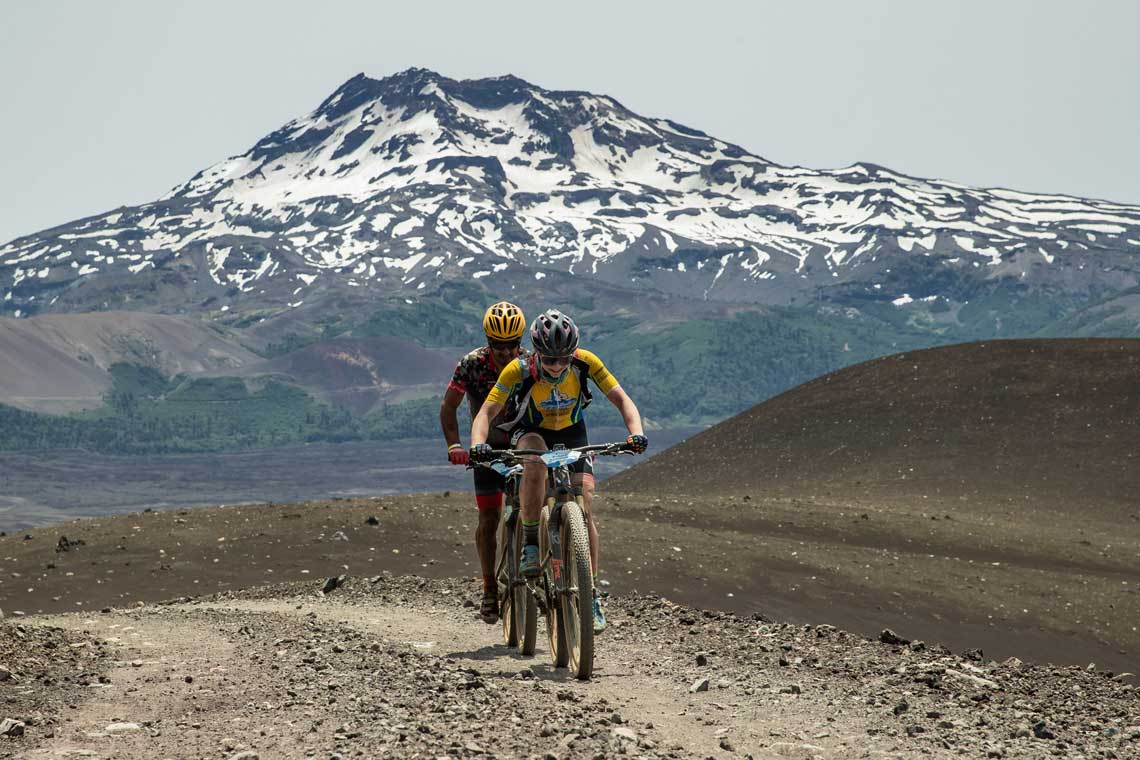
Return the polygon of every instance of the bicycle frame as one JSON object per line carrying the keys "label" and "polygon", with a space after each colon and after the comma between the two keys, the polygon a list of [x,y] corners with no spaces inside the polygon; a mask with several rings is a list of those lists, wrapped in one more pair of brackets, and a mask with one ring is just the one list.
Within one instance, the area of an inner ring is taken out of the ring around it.
{"label": "bicycle frame", "polygon": [[550,573],[549,599],[543,600],[536,590],[536,598],[540,599],[540,606],[544,606],[569,593],[578,592],[577,586],[564,587],[561,569],[561,516],[562,504],[572,499],[583,505],[582,489],[572,487],[569,465],[582,456],[578,450],[570,450],[558,443],[551,451],[551,462],[544,458],[548,465],[545,501],[550,515],[547,525],[547,555],[541,558],[543,570]]}
{"label": "bicycle frame", "polygon": [[[490,463],[479,462],[474,465],[488,467],[506,478],[505,492],[510,497],[510,488],[519,489],[523,470],[522,457],[533,456],[540,458],[547,467],[547,484],[544,502],[549,510],[547,554],[541,560],[543,572],[549,571],[553,581],[553,588],[549,590],[553,599],[579,590],[574,586],[566,587],[562,586],[560,529],[561,527],[561,505],[573,498],[581,507],[583,500],[581,488],[575,488],[571,482],[570,465],[582,457],[592,453],[604,455],[631,454],[624,442],[583,446],[570,449],[559,443],[548,450],[522,449],[492,451],[498,458]],[[519,583],[525,582],[544,613],[548,601],[532,581],[521,581],[518,576],[518,568],[507,562],[508,589],[512,589]],[[512,557],[514,531],[507,530],[507,545],[500,558]],[[510,498],[505,498],[509,510],[505,518],[513,525],[513,520],[520,519]]]}
{"label": "bicycle frame", "polygon": [[[583,522],[584,510],[582,488],[573,486],[570,466],[582,457],[594,452],[606,455],[633,453],[624,442],[567,449],[564,445],[555,445],[551,450],[503,450],[490,452],[497,458],[490,462],[476,462],[471,465],[487,467],[504,476],[507,510],[504,515],[502,549],[495,576],[505,589],[500,605],[504,623],[504,636],[508,647],[517,644],[523,656],[533,654],[538,611],[545,617],[555,667],[572,666],[579,678],[588,679],[592,671],[594,646],[591,629],[592,619],[583,609],[585,594],[593,595],[588,543]],[[540,514],[540,572],[534,580],[521,577],[517,561],[521,505],[517,505],[525,458],[535,456],[546,466],[545,505]],[[575,548],[563,551],[564,529],[572,534]],[[564,508],[572,499],[579,512],[570,511],[573,519],[564,518]],[[568,572],[563,567],[564,559],[573,565]]]}
{"label": "bicycle frame", "polygon": [[[531,455],[538,456],[548,465],[545,502],[550,510],[551,518],[548,525],[549,553],[541,559],[544,571],[551,568],[556,585],[556,596],[562,594],[560,561],[556,558],[561,557],[560,534],[561,503],[573,497],[581,504],[582,500],[581,489],[572,488],[569,466],[585,452],[570,450],[559,444],[549,451],[533,450],[512,450],[494,453],[505,455],[500,459],[487,463],[476,463],[505,476],[504,503],[507,510],[504,519],[507,523],[506,544],[500,553],[499,566],[496,570],[496,577],[501,577],[505,572],[509,594],[519,583],[526,583],[544,613],[547,601],[532,582],[521,580],[518,575],[518,567],[507,559],[514,556],[514,521],[520,518],[520,510],[515,509],[513,496],[519,491],[523,465],[517,461],[518,457]],[[601,450],[607,447],[582,447]]]}

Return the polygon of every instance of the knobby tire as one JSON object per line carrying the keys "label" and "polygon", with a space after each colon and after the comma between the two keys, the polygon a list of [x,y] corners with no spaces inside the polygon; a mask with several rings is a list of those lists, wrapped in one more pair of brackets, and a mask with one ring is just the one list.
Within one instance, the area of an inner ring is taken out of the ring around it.
{"label": "knobby tire", "polygon": [[[515,546],[515,551],[508,557],[508,542],[510,526],[507,520],[508,510],[504,509],[500,527],[499,546],[500,557],[499,570],[497,574],[498,582],[502,584],[499,593],[501,602],[500,607],[500,614],[505,645],[512,648],[518,646],[518,630],[515,624],[513,596],[510,584],[511,572],[507,564],[514,560],[517,573],[517,539]],[[519,524],[520,518],[516,510],[515,515],[515,524]]]}
{"label": "knobby tire", "polygon": [[577,502],[567,502],[562,505],[561,518],[562,569],[567,587],[577,586],[577,593],[563,595],[560,601],[565,625],[570,669],[578,679],[585,680],[591,678],[594,661],[593,592],[589,540],[583,513]]}
{"label": "knobby tire", "polygon": [[[536,646],[538,608],[533,594],[520,575],[519,582],[514,588],[512,604],[516,636],[519,653],[525,656],[533,656]],[[521,512],[515,522],[515,556],[513,560],[517,572],[521,556],[524,537]]]}

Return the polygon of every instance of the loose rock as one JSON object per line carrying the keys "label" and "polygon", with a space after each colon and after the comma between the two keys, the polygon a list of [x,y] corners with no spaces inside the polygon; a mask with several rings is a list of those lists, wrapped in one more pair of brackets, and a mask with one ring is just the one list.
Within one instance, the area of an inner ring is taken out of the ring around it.
{"label": "loose rock", "polygon": [[886,644],[893,645],[907,645],[911,641],[898,635],[889,629],[884,629],[879,636],[879,641]]}
{"label": "loose rock", "polygon": [[324,583],[321,590],[321,593],[327,595],[342,585],[343,585],[346,580],[346,576],[344,575],[329,577]]}
{"label": "loose rock", "polygon": [[22,721],[6,718],[0,721],[0,736],[13,737],[18,737],[23,735],[25,730],[25,725]]}

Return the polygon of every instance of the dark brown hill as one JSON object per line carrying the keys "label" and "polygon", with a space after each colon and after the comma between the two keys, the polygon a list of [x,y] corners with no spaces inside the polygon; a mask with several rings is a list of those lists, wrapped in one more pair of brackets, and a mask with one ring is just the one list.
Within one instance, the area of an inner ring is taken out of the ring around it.
{"label": "dark brown hill", "polygon": [[368,337],[364,338],[340,338],[316,343],[276,358],[250,364],[242,370],[246,374],[281,373],[323,399],[359,414],[366,413],[381,403],[440,394],[451,377],[456,362],[466,349],[439,349],[425,348],[410,341],[387,337]]}
{"label": "dark brown hill", "polygon": [[938,348],[884,357],[820,377],[742,413],[609,480],[606,489],[657,494],[740,494],[752,491],[773,495],[927,499],[942,501],[1032,502],[1034,507],[1096,509],[1121,518],[1135,531],[1134,515],[1140,507],[1140,340],[1000,340]]}

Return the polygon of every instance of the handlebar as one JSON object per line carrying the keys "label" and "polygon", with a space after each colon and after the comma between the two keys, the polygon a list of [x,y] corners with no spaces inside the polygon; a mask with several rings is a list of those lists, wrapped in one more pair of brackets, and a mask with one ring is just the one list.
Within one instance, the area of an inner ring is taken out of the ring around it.
{"label": "handlebar", "polygon": [[[624,453],[634,453],[626,441],[601,444],[595,444],[571,448],[566,450],[584,453],[597,453],[603,455],[616,455]],[[507,450],[493,450],[492,453],[496,455],[504,454],[523,455],[540,455],[548,453],[554,449],[535,450],[531,449],[509,449]]]}
{"label": "handlebar", "polygon": [[[468,467],[479,466],[489,466],[491,462],[502,460],[510,464],[518,463],[523,456],[539,456],[551,453],[554,449],[503,449],[503,450],[490,450],[491,459],[485,461],[471,462]],[[635,454],[626,441],[602,444],[594,444],[566,449],[566,451],[576,451],[582,453],[593,453],[604,456],[615,456],[623,454]]]}

